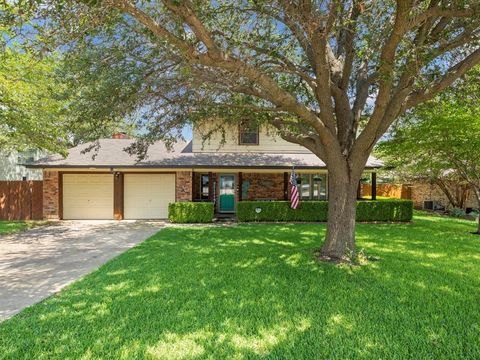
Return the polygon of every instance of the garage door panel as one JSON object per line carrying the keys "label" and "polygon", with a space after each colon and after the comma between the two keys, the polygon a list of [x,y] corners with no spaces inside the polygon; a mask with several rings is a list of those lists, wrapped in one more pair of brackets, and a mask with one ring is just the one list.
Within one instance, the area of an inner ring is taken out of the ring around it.
{"label": "garage door panel", "polygon": [[164,219],[168,217],[168,204],[175,201],[175,174],[125,174],[124,181],[124,215],[125,219]]}
{"label": "garage door panel", "polygon": [[63,174],[63,219],[113,219],[113,175],[109,174]]}

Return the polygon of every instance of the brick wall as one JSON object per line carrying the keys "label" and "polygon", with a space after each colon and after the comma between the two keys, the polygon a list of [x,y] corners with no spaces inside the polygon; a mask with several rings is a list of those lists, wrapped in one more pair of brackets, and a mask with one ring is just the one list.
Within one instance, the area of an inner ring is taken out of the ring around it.
{"label": "brick wall", "polygon": [[59,176],[58,171],[43,171],[43,219],[59,219]]}
{"label": "brick wall", "polygon": [[179,202],[192,201],[192,171],[181,171],[176,173],[176,201]]}
{"label": "brick wall", "polygon": [[284,173],[243,173],[243,189],[242,196],[243,200],[267,199],[284,200]]}
{"label": "brick wall", "polygon": [[[418,182],[411,185],[412,189],[412,198],[415,207],[419,208],[423,208],[424,201],[429,200],[437,201],[442,205],[448,209],[452,207],[447,197],[441,189],[435,184],[431,184],[428,182]],[[465,208],[478,208],[478,204],[475,197],[474,193],[470,190],[465,203]]]}

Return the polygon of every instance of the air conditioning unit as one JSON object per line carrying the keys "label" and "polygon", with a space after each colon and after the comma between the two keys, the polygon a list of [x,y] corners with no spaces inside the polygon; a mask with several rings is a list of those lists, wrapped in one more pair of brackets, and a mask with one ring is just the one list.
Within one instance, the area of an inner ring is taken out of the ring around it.
{"label": "air conditioning unit", "polygon": [[423,209],[428,210],[444,210],[444,208],[439,202],[432,200],[426,200],[423,205]]}
{"label": "air conditioning unit", "polygon": [[423,209],[428,210],[433,210],[434,208],[434,201],[430,201],[430,200],[428,201],[424,201],[423,205]]}

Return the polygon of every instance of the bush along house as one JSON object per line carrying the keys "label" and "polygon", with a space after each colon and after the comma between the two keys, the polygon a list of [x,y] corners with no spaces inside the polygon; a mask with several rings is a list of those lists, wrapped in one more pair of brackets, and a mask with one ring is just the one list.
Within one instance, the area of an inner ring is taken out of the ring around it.
{"label": "bush along house", "polygon": [[[248,221],[255,220],[261,215],[269,220],[275,220],[273,213],[280,210],[268,210],[254,204],[279,203],[274,206],[288,207],[291,168],[295,166],[301,203],[299,209],[314,205],[304,205],[308,202],[325,202],[328,198],[328,174],[325,164],[308,150],[298,145],[284,141],[267,127],[240,126],[233,127],[223,135],[215,134],[205,140],[205,130],[194,129],[192,141],[178,142],[169,150],[161,141],[151,145],[144,160],[138,161],[137,156],[128,154],[125,149],[135,141],[117,133],[110,139],[100,139],[98,150],[84,151],[93,145],[89,143],[72,148],[66,158],[56,155],[35,162],[28,167],[43,169],[44,188],[43,211],[44,219],[167,219],[179,222],[210,222],[214,216],[228,215],[234,217],[238,212],[242,212],[241,220]],[[382,162],[372,157],[368,161],[365,172],[370,174],[375,189],[375,171],[382,166]]]}

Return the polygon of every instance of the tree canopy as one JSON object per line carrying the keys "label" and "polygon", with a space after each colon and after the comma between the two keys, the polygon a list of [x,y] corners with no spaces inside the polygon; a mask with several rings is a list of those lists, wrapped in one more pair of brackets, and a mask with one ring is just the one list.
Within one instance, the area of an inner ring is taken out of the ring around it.
{"label": "tree canopy", "polygon": [[48,57],[37,59],[28,53],[16,51],[12,49],[6,49],[0,56],[0,150],[20,149],[31,147],[44,149],[54,152],[65,153],[68,138],[63,125],[64,119],[64,103],[62,99],[63,86],[54,75],[55,59]]}
{"label": "tree canopy", "polygon": [[405,178],[426,178],[436,182],[441,188],[443,179],[452,179],[459,183],[467,184],[476,194],[480,202],[480,66],[467,73],[465,77],[441,95],[417,108],[402,119],[393,129],[389,140],[379,144],[378,149],[381,156],[386,160],[387,164],[395,168],[397,173]]}
{"label": "tree canopy", "polygon": [[[115,131],[126,131],[132,133],[134,129],[120,116],[112,117],[109,107],[108,97],[104,96],[104,102],[100,102],[97,97],[101,89],[95,87],[90,83],[88,87],[82,87],[76,77],[80,76],[84,80],[89,75],[77,72],[75,76],[71,76],[75,71],[70,63],[66,62],[59,54],[46,55],[39,57],[19,46],[6,47],[0,57],[0,149],[6,151],[33,148],[43,149],[55,153],[65,154],[69,147],[88,141],[93,141],[102,137],[108,137]],[[108,109],[108,115],[102,116],[102,109]]]}
{"label": "tree canopy", "polygon": [[[285,140],[302,145],[327,163],[330,179],[329,225],[323,255],[337,260],[355,252],[354,220],[356,188],[371,150],[393,122],[405,111],[433,98],[480,61],[479,34],[480,25],[479,4],[476,0],[449,1],[437,0],[386,0],[373,2],[324,0],[310,1],[231,1],[187,1],[165,0],[139,1],[122,0],[82,1],[37,1],[22,12],[36,19],[34,30],[44,49],[61,47],[70,63],[80,65],[79,79],[89,90],[83,93],[90,100],[83,103],[92,106],[97,98],[100,118],[113,118],[119,115],[135,118],[144,130],[146,144],[154,138],[173,139],[186,122],[204,123],[213,117],[233,122],[251,118],[274,127]],[[95,116],[84,121],[98,121]]]}

